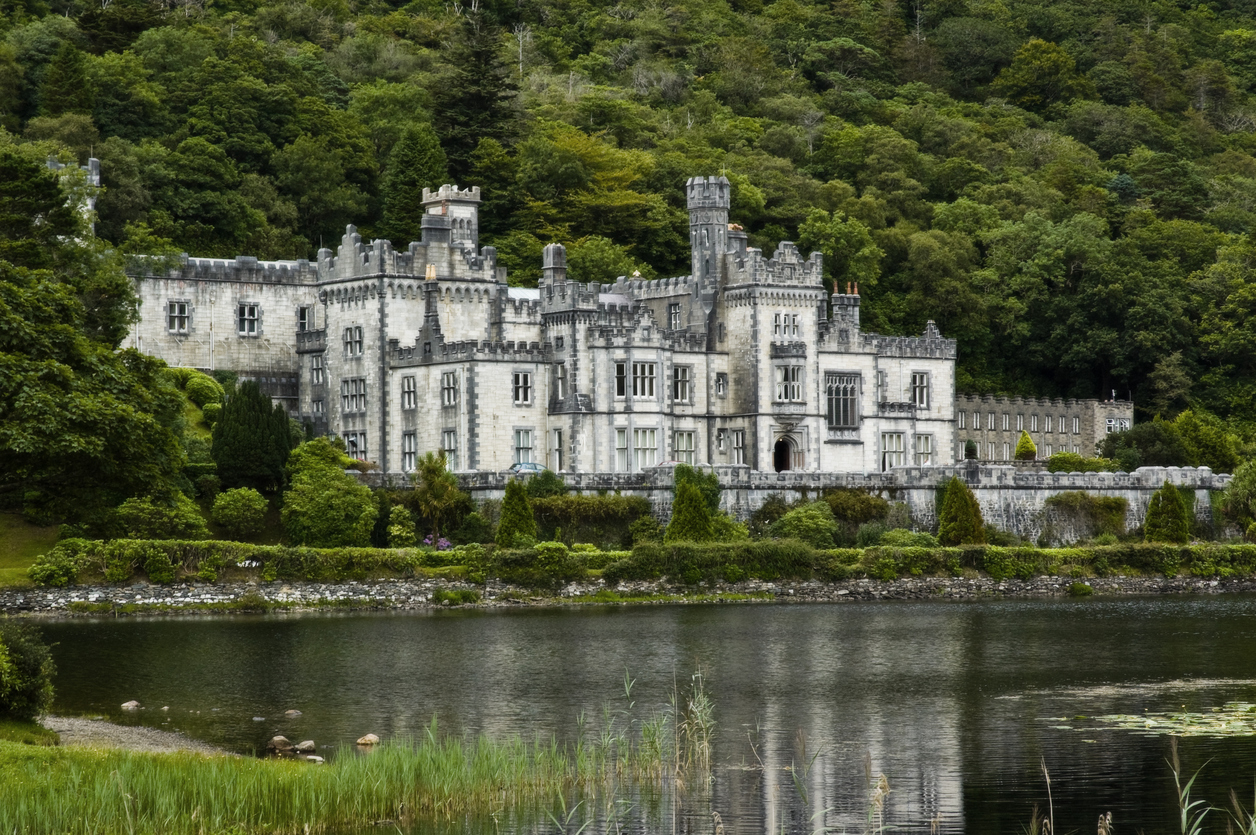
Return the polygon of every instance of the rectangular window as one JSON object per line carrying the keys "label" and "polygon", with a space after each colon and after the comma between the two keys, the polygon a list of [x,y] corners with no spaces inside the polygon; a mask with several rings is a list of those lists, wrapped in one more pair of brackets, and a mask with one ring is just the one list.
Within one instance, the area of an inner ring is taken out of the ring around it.
{"label": "rectangular window", "polygon": [[802,366],[777,366],[776,371],[776,401],[781,402],[802,402]]}
{"label": "rectangular window", "polygon": [[451,472],[455,471],[459,468],[457,444],[457,434],[455,430],[449,429],[442,431],[442,449],[445,455],[447,469]]}
{"label": "rectangular window", "polygon": [[1024,415],[1019,413],[1016,417],[1016,431],[1023,431],[1024,427]]}
{"label": "rectangular window", "polygon": [[320,415],[325,413],[325,409],[324,400],[320,399],[312,400],[312,410],[315,415]]}
{"label": "rectangular window", "polygon": [[411,472],[416,468],[417,456],[417,440],[415,432],[405,432],[402,436],[401,459],[401,464],[403,472]]}
{"label": "rectangular window", "polygon": [[347,454],[353,459],[363,461],[367,460],[367,438],[365,432],[346,432],[344,436]]}
{"label": "rectangular window", "polygon": [[515,432],[515,463],[532,463],[532,430],[528,429],[517,429]]}
{"label": "rectangular window", "polygon": [[673,368],[673,398],[675,402],[682,403],[688,403],[692,400],[691,381],[691,369],[687,366],[678,366]]}
{"label": "rectangular window", "polygon": [[1106,418],[1106,432],[1111,433],[1125,431],[1130,429],[1130,420],[1123,418]]}
{"label": "rectangular window", "polygon": [[1080,423],[1079,418],[1075,417],[1072,420],[1072,434],[1080,434]]}
{"label": "rectangular window", "polygon": [[362,326],[348,327],[344,331],[343,342],[346,356],[362,356],[364,343]]}
{"label": "rectangular window", "polygon": [[513,401],[515,405],[529,405],[532,401],[532,392],[530,376],[530,372],[514,372],[512,378]]}
{"label": "rectangular window", "polygon": [[324,357],[320,353],[311,357],[311,383],[314,385],[323,385],[325,382]]}
{"label": "rectangular window", "polygon": [[550,468],[555,471],[561,471],[563,468],[563,430],[554,428],[551,432],[550,457]]}
{"label": "rectangular window", "polygon": [[690,465],[695,463],[694,455],[695,451],[695,433],[691,431],[677,431],[674,436],[674,460]]}
{"label": "rectangular window", "polygon": [[454,406],[457,402],[457,372],[442,372],[442,379],[441,394],[443,406]]}
{"label": "rectangular window", "polygon": [[628,429],[616,429],[616,472],[629,472],[629,466]]}
{"label": "rectangular window", "polygon": [[727,374],[721,372],[716,374],[715,381],[715,392],[718,397],[724,397],[727,392]]}
{"label": "rectangular window", "polygon": [[884,472],[894,466],[902,466],[906,464],[905,437],[903,433],[881,433],[881,467]]}
{"label": "rectangular window", "polygon": [[347,380],[343,380],[341,384],[342,412],[347,413],[361,412],[366,410],[366,378],[355,378]]}
{"label": "rectangular window", "polygon": [[402,387],[401,408],[405,410],[409,410],[417,408],[417,399],[416,378],[413,376],[407,376],[402,378]]}
{"label": "rectangular window", "polygon": [[981,416],[979,411],[973,411],[972,414],[972,428],[975,430],[981,430]]}
{"label": "rectangular window", "polygon": [[1045,433],[1052,433],[1053,422],[1052,418],[1049,414],[1044,417],[1045,428],[1044,429]]}
{"label": "rectangular window", "polygon": [[830,429],[853,428],[858,427],[858,401],[859,377],[854,375],[826,374],[826,417],[827,425]]}
{"label": "rectangular window", "polygon": [[732,430],[732,463],[736,465],[745,465],[745,434],[744,430]]}
{"label": "rectangular window", "polygon": [[716,433],[716,450],[722,453],[725,451],[727,438],[727,429],[718,429]]}
{"label": "rectangular window", "polygon": [[1004,431],[1008,431],[1010,427],[1010,417],[1009,413],[1002,413],[1001,428]]}
{"label": "rectangular window", "polygon": [[310,330],[310,307],[303,306],[298,308],[297,315],[297,328],[299,332],[305,332]]}
{"label": "rectangular window", "polygon": [[168,303],[168,332],[178,334],[187,334],[189,331],[189,326],[188,303],[184,301],[173,301]]}
{"label": "rectangular window", "polygon": [[242,336],[256,336],[259,331],[259,305],[250,303],[240,303],[238,307],[237,315],[238,325],[238,334]]}
{"label": "rectangular window", "polygon": [[912,403],[919,409],[929,409],[930,395],[929,375],[926,373],[912,373],[911,378],[911,387]]}
{"label": "rectangular window", "polygon": [[623,398],[627,396],[627,362],[615,362],[615,397]]}
{"label": "rectangular window", "polygon": [[987,415],[987,430],[993,431],[995,429],[996,421],[996,413],[990,411]]}
{"label": "rectangular window", "polygon": [[647,467],[655,466],[658,462],[657,451],[657,429],[635,429],[633,433],[634,457],[634,471],[640,471]]}
{"label": "rectangular window", "polygon": [[966,417],[966,412],[960,410],[957,414],[957,428],[961,429],[965,429]]}
{"label": "rectangular window", "polygon": [[632,367],[633,379],[632,377],[633,396],[641,398],[655,398],[656,363],[639,363],[633,362]]}
{"label": "rectangular window", "polygon": [[1044,450],[1045,448],[1045,457],[1050,457],[1053,453],[1053,448],[1051,444],[1046,444]]}
{"label": "rectangular window", "polygon": [[1030,432],[1038,432],[1038,415],[1034,414],[1036,415],[1031,415],[1030,424]]}
{"label": "rectangular window", "polygon": [[786,321],[788,335],[795,337],[799,336],[799,318],[798,314],[788,314]]}
{"label": "rectangular window", "polygon": [[779,312],[774,314],[773,333],[774,336],[781,336],[783,332],[783,315]]}
{"label": "rectangular window", "polygon": [[1002,460],[1006,461],[1011,459],[1011,447],[1010,443],[1006,442],[1003,445],[1003,449]]}
{"label": "rectangular window", "polygon": [[917,435],[915,438],[915,464],[918,466],[927,466],[932,464],[933,446],[933,437],[930,435]]}
{"label": "rectangular window", "polygon": [[996,445],[992,442],[987,444],[987,460],[995,460]]}
{"label": "rectangular window", "polygon": [[681,307],[679,303],[673,303],[668,305],[668,325],[671,330],[678,330],[681,326]]}
{"label": "rectangular window", "polygon": [[565,399],[567,395],[567,371],[565,363],[559,363],[555,366],[554,391],[555,399],[561,401]]}

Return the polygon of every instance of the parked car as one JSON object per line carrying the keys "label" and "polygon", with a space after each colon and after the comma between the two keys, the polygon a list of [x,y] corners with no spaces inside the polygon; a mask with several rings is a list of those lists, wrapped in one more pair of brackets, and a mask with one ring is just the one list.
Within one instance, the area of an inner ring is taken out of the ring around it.
{"label": "parked car", "polygon": [[508,471],[512,474],[538,474],[547,470],[540,464],[528,462],[529,463],[516,463],[511,466]]}

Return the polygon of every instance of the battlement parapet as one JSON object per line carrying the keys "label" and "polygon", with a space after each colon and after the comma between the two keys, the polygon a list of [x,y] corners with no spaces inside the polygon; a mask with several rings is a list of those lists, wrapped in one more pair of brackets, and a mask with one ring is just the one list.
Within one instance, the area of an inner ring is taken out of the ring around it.
{"label": "battlement parapet", "polygon": [[734,252],[726,254],[730,261],[729,284],[787,285],[823,288],[823,258],[821,253],[814,252],[804,259],[796,245],[789,241],[781,241],[771,258],[766,258],[761,250],[749,247],[744,253]]}
{"label": "battlement parapet", "polygon": [[[426,278],[429,265],[434,265],[440,278],[454,277],[490,281],[496,281],[496,249],[488,245],[477,252],[471,240],[452,240],[451,235],[455,220],[441,215],[425,215],[422,221],[424,240],[410,243],[406,250],[396,250],[390,241],[381,238],[364,243],[355,226],[348,225],[340,246],[335,253],[329,248],[320,249],[317,258],[318,280],[325,283],[367,277],[390,276]],[[432,260],[433,254],[447,252],[447,259]]]}
{"label": "battlement parapet", "polygon": [[416,344],[411,346],[391,345],[390,359],[393,366],[410,366],[428,363],[474,360],[478,361],[533,362],[548,362],[552,352],[552,346],[550,342],[526,341],[487,341],[465,340],[433,343],[416,340]]}
{"label": "battlement parapet", "polygon": [[134,277],[180,279],[184,280],[282,284],[313,284],[317,277],[316,271],[309,262],[303,259],[292,261],[262,261],[250,256],[238,256],[234,259],[194,258],[183,254],[174,265],[172,259],[153,256],[138,256],[128,259],[127,273]]}
{"label": "battlement parapet", "polygon": [[689,210],[702,209],[721,209],[728,210],[731,206],[731,187],[727,178],[722,176],[701,176],[688,179],[686,185],[687,206]]}
{"label": "battlement parapet", "polygon": [[1053,398],[1045,397],[1039,398],[1016,395],[986,394],[956,394],[956,405],[961,408],[968,407],[1001,406],[1005,407],[1031,409],[1059,408],[1072,409],[1092,405],[1132,411],[1133,405],[1131,401],[1121,400],[1101,400],[1090,398]]}
{"label": "battlement parapet", "polygon": [[296,353],[320,353],[325,351],[327,347],[327,332],[324,328],[315,330],[298,331],[296,335]]}
{"label": "battlement parapet", "polygon": [[887,336],[878,334],[859,333],[861,345],[875,352],[878,356],[912,358],[955,359],[957,354],[957,340],[942,337],[931,321],[922,337]]}

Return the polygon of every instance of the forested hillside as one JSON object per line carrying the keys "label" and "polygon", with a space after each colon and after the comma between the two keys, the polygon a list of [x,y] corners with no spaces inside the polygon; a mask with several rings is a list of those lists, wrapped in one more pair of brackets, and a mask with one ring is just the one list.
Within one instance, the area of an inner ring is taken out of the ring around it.
{"label": "forested hillside", "polygon": [[960,342],[960,385],[964,389],[1045,395],[1134,396],[1145,416],[1194,406],[1233,420],[1256,414],[1256,299],[1249,228],[1256,213],[1256,4],[1012,0],[937,0],[928,3],[785,0],[538,0],[453,2],[185,0],[16,1],[0,6],[0,119],[11,141],[102,158],[106,190],[99,204],[99,235],[134,252],[172,247],[200,255],[300,258],[337,243],[346,223],[401,244],[416,236],[414,189],[447,181],[484,188],[483,242],[495,245],[515,284],[536,281],[543,243],[565,241],[576,278],[606,280],[638,268],[646,277],[682,273],[689,257],[682,185],[688,175],[725,173],[734,185],[733,216],[766,251],[785,238],[824,252],[830,280],[860,282],[866,326],[890,333],[918,333],[929,318]]}

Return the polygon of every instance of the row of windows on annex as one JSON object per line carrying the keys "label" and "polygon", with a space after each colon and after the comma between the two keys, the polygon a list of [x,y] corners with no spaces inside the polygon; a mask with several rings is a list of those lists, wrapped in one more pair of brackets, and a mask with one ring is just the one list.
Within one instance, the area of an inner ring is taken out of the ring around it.
{"label": "row of windows on annex", "polygon": [[[259,303],[247,301],[237,303],[235,320],[238,335],[242,337],[260,336],[262,332],[262,309]],[[167,302],[167,331],[173,335],[188,335],[192,328],[192,306],[189,300],[172,300]],[[302,306],[296,310],[296,329],[302,333],[313,328],[313,316],[312,307]]]}
{"label": "row of windows on annex", "polygon": [[1040,425],[1043,434],[1081,434],[1081,418],[1064,415],[1038,414],[1016,414],[1013,421],[1013,415],[1007,412],[997,413],[992,411],[984,413],[984,424],[982,411],[974,411],[970,414],[960,410],[957,414],[957,429],[966,429],[996,431],[1011,431],[1014,422],[1015,431],[1040,432]]}
{"label": "row of windows on annex", "polygon": [[[1015,453],[1015,444],[1008,442],[984,442],[974,439],[979,460],[994,461],[1012,461]],[[1085,454],[1078,444],[1058,443],[1059,444],[1044,443],[1036,445],[1038,458],[1045,458],[1057,452],[1071,452],[1077,454]],[[957,440],[957,458],[963,458],[966,440]]]}

